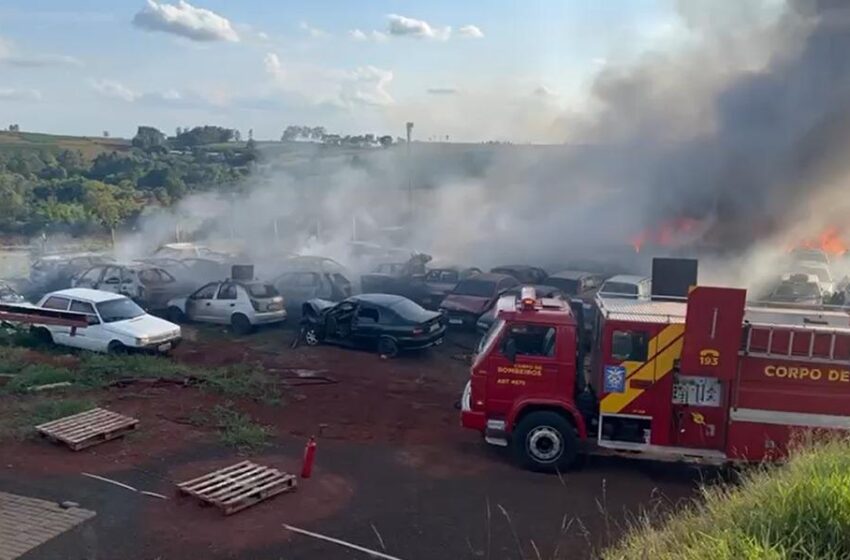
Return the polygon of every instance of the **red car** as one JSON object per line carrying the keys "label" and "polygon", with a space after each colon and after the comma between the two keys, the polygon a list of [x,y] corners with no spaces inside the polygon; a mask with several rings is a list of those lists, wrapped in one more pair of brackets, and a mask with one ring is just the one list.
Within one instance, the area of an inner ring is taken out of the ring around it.
{"label": "red car", "polygon": [[447,316],[448,324],[453,327],[474,328],[479,317],[492,306],[502,292],[519,285],[519,281],[511,275],[489,273],[475,275],[459,282],[451,292],[445,297],[440,305],[440,310]]}

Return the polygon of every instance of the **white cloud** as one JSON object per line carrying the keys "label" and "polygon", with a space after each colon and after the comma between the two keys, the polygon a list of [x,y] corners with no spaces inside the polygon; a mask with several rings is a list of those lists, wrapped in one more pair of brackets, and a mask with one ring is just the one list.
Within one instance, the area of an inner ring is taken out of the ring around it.
{"label": "white cloud", "polygon": [[16,88],[0,87],[0,100],[9,101],[37,101],[42,99],[42,95],[40,91],[36,89],[22,89]]}
{"label": "white cloud", "polygon": [[106,97],[120,99],[129,102],[137,101],[142,95],[116,81],[104,79],[105,80],[95,80],[91,82],[92,88],[100,94]]}
{"label": "white cloud", "polygon": [[332,69],[299,62],[291,62],[283,63],[276,53],[267,53],[263,61],[265,70],[273,79],[277,88],[284,92],[297,95],[317,105],[324,104],[346,109],[356,106],[386,106],[394,104],[395,100],[387,89],[394,77],[392,72],[369,65],[358,67],[352,70]]}
{"label": "white cloud", "polygon": [[159,31],[174,34],[191,40],[204,42],[217,41],[238,42],[240,38],[230,21],[226,18],[210,10],[195,7],[184,0],[179,0],[176,5],[147,0],[147,5],[136,14],[133,19],[133,24],[142,29],[150,31]]}
{"label": "white cloud", "polygon": [[348,32],[349,38],[355,41],[366,42],[364,41],[384,42],[388,40],[388,35],[380,31],[374,30],[368,33],[365,32],[359,29],[353,29]]}
{"label": "white cloud", "polygon": [[446,40],[450,37],[451,31],[451,27],[435,28],[425,21],[394,14],[387,15],[388,21],[388,31],[390,35],[399,36],[407,36],[416,38],[420,38]]}
{"label": "white cloud", "polygon": [[462,26],[458,30],[458,35],[469,38],[483,38],[484,34],[480,28],[475,25],[470,24]]}
{"label": "white cloud", "polygon": [[330,36],[328,32],[310,25],[307,22],[303,21],[299,23],[299,28],[313,38],[326,38]]}
{"label": "white cloud", "polygon": [[431,95],[455,95],[459,93],[459,89],[452,87],[433,87],[427,89],[427,93]]}
{"label": "white cloud", "polygon": [[68,55],[46,54],[33,54],[23,53],[10,42],[0,38],[0,64],[12,66],[33,68],[37,67],[58,66],[83,66],[82,62],[78,59]]}

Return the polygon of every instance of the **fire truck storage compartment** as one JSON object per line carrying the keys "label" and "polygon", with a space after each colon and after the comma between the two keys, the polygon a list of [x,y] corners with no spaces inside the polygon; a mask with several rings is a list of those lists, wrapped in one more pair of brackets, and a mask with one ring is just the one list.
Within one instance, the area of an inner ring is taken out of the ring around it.
{"label": "fire truck storage compartment", "polygon": [[602,443],[606,441],[645,445],[649,445],[651,438],[651,429],[652,417],[634,415],[602,414],[599,429],[599,439]]}

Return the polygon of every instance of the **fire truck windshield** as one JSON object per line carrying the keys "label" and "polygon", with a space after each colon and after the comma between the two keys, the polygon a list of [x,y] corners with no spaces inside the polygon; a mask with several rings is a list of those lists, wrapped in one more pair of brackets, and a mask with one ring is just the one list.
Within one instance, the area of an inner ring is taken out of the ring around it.
{"label": "fire truck windshield", "polygon": [[497,319],[481,339],[477,348],[473,367],[477,366],[483,356],[487,355],[497,339],[505,323],[504,319]]}

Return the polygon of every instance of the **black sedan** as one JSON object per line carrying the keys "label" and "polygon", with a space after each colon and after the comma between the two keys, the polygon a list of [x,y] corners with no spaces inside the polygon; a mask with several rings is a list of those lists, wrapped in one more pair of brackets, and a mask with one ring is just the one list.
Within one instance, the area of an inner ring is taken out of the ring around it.
{"label": "black sedan", "polygon": [[405,297],[385,294],[364,294],[351,297],[339,303],[316,299],[305,302],[302,311],[302,336],[307,345],[313,346],[323,343],[354,347],[375,348],[381,355],[393,357],[403,350],[422,349],[441,344],[445,333],[443,318],[440,313],[428,311]]}

